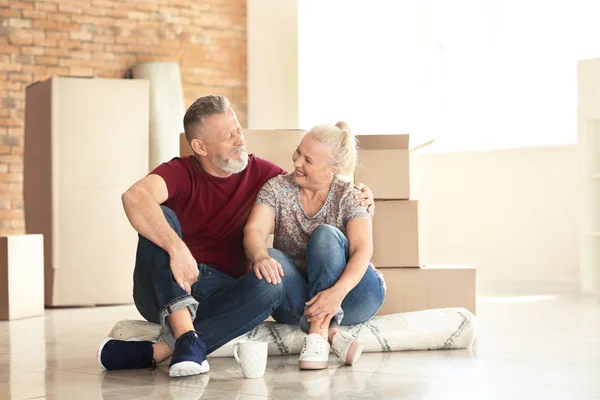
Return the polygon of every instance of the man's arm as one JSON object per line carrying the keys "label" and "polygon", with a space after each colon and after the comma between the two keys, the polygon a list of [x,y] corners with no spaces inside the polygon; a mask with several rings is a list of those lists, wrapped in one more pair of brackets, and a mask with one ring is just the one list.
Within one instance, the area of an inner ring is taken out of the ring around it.
{"label": "man's arm", "polygon": [[143,236],[165,250],[170,255],[170,266],[176,281],[186,292],[191,293],[191,286],[198,278],[198,269],[196,261],[183,241],[171,227],[165,217],[160,206],[168,197],[168,191],[166,183],[160,175],[150,174],[136,183],[122,195],[123,206],[128,219],[135,230]]}

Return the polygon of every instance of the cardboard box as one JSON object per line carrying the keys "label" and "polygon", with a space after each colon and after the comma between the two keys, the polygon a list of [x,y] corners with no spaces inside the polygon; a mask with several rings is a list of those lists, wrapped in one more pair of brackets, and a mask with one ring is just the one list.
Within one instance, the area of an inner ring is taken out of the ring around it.
{"label": "cardboard box", "polygon": [[375,214],[373,220],[373,253],[372,262],[377,268],[400,267],[420,267],[418,228],[418,201],[409,201],[405,200],[387,201],[375,200]]}
{"label": "cardboard box", "polygon": [[24,197],[26,232],[44,234],[45,274],[45,304],[49,306],[64,306],[132,303],[132,279],[138,235],[128,222],[122,206],[121,196],[131,185],[148,173],[149,147],[149,82],[145,80],[123,79],[88,79],[61,77],[54,77],[26,88],[24,160]]}
{"label": "cardboard box", "polygon": [[433,140],[425,142],[411,148],[409,146],[409,134],[399,134],[395,135],[357,135],[359,146],[358,162],[354,179],[356,183],[363,183],[371,188],[376,199],[395,200],[403,200],[410,199],[410,167],[409,160],[410,152],[418,150],[431,144]]}
{"label": "cardboard box", "polygon": [[408,312],[439,308],[462,307],[476,314],[476,269],[472,267],[459,265],[432,265],[419,268],[386,268],[381,270],[387,285],[387,291],[385,301],[377,315],[384,315],[404,312]]}
{"label": "cardboard box", "polygon": [[19,235],[0,237],[0,320],[10,320],[44,315],[44,252],[43,235],[37,235]]}
{"label": "cardboard box", "polygon": [[[300,143],[304,135],[305,130],[244,130],[244,136],[246,144],[246,150],[250,153],[274,163],[284,169],[285,171],[290,172],[294,170],[292,158],[295,150]],[[181,156],[192,155],[192,150],[183,133],[180,136],[180,152]]]}
{"label": "cardboard box", "polygon": [[185,133],[180,133],[180,157],[184,157],[186,156],[193,155],[193,152],[186,138]]}

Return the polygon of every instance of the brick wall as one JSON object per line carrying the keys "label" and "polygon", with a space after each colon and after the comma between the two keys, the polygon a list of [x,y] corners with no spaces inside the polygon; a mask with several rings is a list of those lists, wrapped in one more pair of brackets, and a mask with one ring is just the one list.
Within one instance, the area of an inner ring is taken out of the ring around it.
{"label": "brick wall", "polygon": [[130,67],[139,62],[148,61],[176,61],[180,63],[186,107],[199,96],[212,93],[227,95],[231,101],[243,126],[246,122],[246,0],[0,0],[0,235],[24,233],[23,186],[23,128],[25,87],[30,83],[56,75],[87,76],[122,78]]}

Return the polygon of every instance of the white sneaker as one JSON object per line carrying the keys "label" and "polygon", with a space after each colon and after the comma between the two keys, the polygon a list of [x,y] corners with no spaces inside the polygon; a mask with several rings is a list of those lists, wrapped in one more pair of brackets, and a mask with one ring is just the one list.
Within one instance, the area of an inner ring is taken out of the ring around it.
{"label": "white sneaker", "polygon": [[364,343],[357,338],[347,333],[339,331],[332,337],[332,345],[331,347],[333,352],[341,362],[350,365],[354,365],[358,360],[364,348]]}
{"label": "white sneaker", "polygon": [[305,338],[304,345],[299,357],[299,365],[300,369],[311,369],[309,370],[325,369],[328,367],[328,363],[330,348],[328,341],[318,334],[310,334]]}

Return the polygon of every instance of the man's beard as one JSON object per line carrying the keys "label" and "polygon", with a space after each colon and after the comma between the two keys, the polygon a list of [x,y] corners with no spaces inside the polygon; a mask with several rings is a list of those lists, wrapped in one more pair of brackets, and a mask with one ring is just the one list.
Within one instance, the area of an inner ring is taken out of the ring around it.
{"label": "man's beard", "polygon": [[248,161],[248,153],[244,150],[246,149],[242,147],[236,149],[229,153],[230,156],[241,153],[239,160],[234,160],[225,158],[217,154],[213,157],[212,162],[215,166],[224,172],[234,174],[241,172],[247,167]]}

